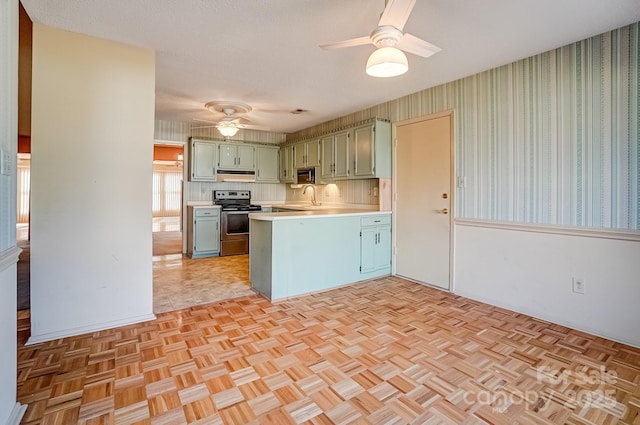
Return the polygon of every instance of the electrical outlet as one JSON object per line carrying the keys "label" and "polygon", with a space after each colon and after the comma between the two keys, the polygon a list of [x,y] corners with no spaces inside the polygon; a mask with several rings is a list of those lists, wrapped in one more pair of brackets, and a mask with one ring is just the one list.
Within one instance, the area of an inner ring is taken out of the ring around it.
{"label": "electrical outlet", "polygon": [[458,176],[457,179],[457,187],[460,188],[465,188],[466,186],[466,176]]}
{"label": "electrical outlet", "polygon": [[581,294],[585,294],[585,289],[586,283],[585,279],[576,277],[573,277],[572,286],[572,290],[574,293]]}

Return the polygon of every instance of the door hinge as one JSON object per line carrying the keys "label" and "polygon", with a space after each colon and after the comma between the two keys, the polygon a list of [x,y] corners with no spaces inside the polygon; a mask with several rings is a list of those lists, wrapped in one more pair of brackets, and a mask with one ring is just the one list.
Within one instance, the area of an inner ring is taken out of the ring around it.
{"label": "door hinge", "polygon": [[360,266],[359,269],[360,272],[362,272],[362,266]]}
{"label": "door hinge", "polygon": [[360,232],[360,237],[362,237],[362,232]]}

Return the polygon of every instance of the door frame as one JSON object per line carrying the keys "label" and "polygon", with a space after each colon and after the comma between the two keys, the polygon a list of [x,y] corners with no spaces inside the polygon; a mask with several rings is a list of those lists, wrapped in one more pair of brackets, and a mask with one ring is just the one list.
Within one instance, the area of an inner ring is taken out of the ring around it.
{"label": "door frame", "polygon": [[[450,203],[449,226],[449,285],[448,292],[454,293],[455,285],[454,264],[455,260],[454,253],[455,229],[454,222],[456,207],[456,193],[455,176],[457,175],[455,165],[455,159],[454,110],[450,109],[444,111],[392,123],[392,138],[393,142],[392,155],[392,228],[396,230],[397,210],[397,148],[398,144],[397,137],[397,127],[449,116],[450,120]],[[392,275],[396,276],[397,233],[393,230],[392,235]],[[418,282],[438,290],[445,290],[428,284],[423,282]]]}
{"label": "door frame", "polygon": [[187,227],[187,206],[185,190],[185,186],[188,176],[188,170],[190,166],[189,161],[189,155],[187,142],[183,141],[164,140],[158,139],[154,139],[153,146],[158,145],[162,145],[178,147],[183,147],[183,162],[182,166],[183,172],[181,192],[181,215],[180,217],[181,221],[182,243],[182,252],[183,254],[187,252],[187,240],[185,230]]}

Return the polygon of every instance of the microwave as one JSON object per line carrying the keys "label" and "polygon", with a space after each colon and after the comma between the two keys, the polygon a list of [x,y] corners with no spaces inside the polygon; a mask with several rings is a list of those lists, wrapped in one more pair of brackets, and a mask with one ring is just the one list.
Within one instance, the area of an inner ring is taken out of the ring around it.
{"label": "microwave", "polygon": [[297,169],[297,184],[316,184],[316,169],[312,167],[313,168],[307,168]]}

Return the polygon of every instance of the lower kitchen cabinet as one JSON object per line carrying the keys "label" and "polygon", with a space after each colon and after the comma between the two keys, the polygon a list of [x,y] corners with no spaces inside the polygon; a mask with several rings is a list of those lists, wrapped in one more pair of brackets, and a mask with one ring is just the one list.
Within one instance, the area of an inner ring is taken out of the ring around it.
{"label": "lower kitchen cabinet", "polygon": [[391,265],[391,218],[388,216],[378,216],[376,217],[365,217],[361,219],[360,244],[360,272],[364,274],[381,270],[390,269]]}
{"label": "lower kitchen cabinet", "polygon": [[218,256],[220,252],[220,208],[207,206],[203,207],[195,206],[188,206],[187,254],[192,258],[200,258],[205,257]]}
{"label": "lower kitchen cabinet", "polygon": [[[308,210],[304,216],[298,212],[275,214],[250,214],[250,277],[252,288],[272,301],[329,289],[356,282],[387,275],[391,272],[390,256],[391,212],[377,212],[334,214],[318,214]],[[367,238],[369,244],[364,245],[364,255],[360,254],[362,243],[359,232],[364,228],[372,230]],[[371,271],[360,270],[362,258],[372,264]]]}

